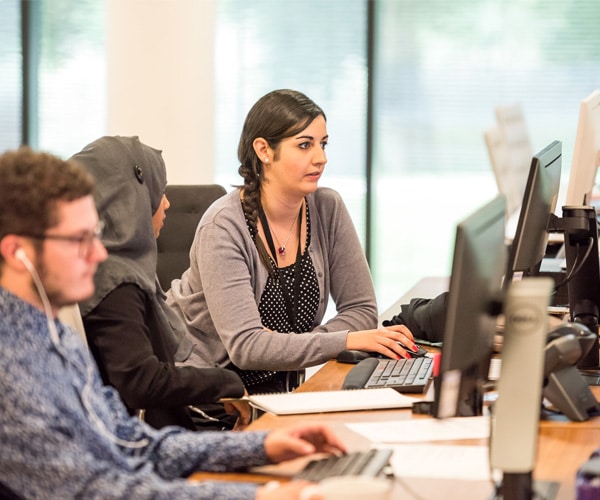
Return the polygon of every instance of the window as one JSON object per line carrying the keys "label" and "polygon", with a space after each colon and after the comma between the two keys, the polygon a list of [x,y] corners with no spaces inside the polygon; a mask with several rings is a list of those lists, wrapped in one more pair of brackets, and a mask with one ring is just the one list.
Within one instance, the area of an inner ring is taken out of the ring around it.
{"label": "window", "polygon": [[374,198],[371,264],[381,309],[385,308],[423,276],[445,276],[449,275],[455,224],[496,194],[497,190],[484,142],[483,131],[495,122],[494,109],[497,105],[519,103],[524,112],[533,149],[537,152],[555,139],[563,141],[563,172],[569,170],[576,130],[579,101],[600,85],[598,77],[599,11],[593,2],[531,2],[486,0],[482,2],[459,0],[449,3],[442,0],[377,0],[374,80],[373,179]]}
{"label": "window", "polygon": [[31,145],[65,157],[70,156],[92,140],[105,134],[106,85],[105,78],[104,2],[93,0],[80,0],[73,2],[50,0],[41,0],[37,2],[29,2],[31,9],[40,9],[31,16],[36,24],[30,27],[38,36],[34,39],[39,45],[33,48],[38,55],[37,80],[37,93],[32,95],[37,113],[37,128],[31,138]]}
{"label": "window", "polygon": [[0,3],[0,45],[0,87],[0,151],[17,148],[21,143],[22,118],[21,114],[22,96],[22,76],[21,29],[20,0],[5,0]]}
{"label": "window", "polygon": [[[51,0],[28,1],[4,0],[0,4],[0,65],[2,77],[0,81],[0,151],[16,148],[24,142],[35,148],[40,148],[65,157],[69,156],[93,139],[105,132],[105,94],[104,3],[93,0],[70,2]],[[26,50],[23,54],[22,39],[26,40]],[[26,28],[22,33],[22,16],[25,20]],[[23,79],[23,65],[26,69],[27,81]],[[26,123],[27,131],[23,136],[23,123]],[[24,107],[24,94],[28,101]]]}
{"label": "window", "polygon": [[[339,190],[346,202],[366,248],[366,173],[367,81],[372,81],[373,115],[371,173],[372,198],[370,258],[380,309],[384,309],[423,276],[449,274],[455,224],[497,193],[482,133],[494,122],[494,106],[519,102],[524,112],[533,148],[536,152],[555,139],[563,141],[563,173],[568,176],[580,101],[599,86],[600,13],[593,0],[567,0],[563,2],[496,0],[446,2],[442,0],[305,0],[293,3],[276,0],[217,0],[216,32],[215,181],[227,186],[240,183],[236,148],[244,118],[254,101],[272,89],[286,87],[303,91],[326,110],[330,140],[327,169],[321,183]],[[0,148],[17,147],[21,141],[22,101],[21,7],[26,4],[31,11],[28,23],[32,53],[26,59],[32,79],[29,128],[32,145],[67,157],[106,131],[105,36],[105,2],[50,0],[29,1],[7,0],[0,1],[0,69]],[[373,67],[367,67],[368,6],[375,9],[374,54]]]}
{"label": "window", "polygon": [[326,2],[310,0],[292,4],[275,0],[225,0],[217,2],[216,79],[216,169],[217,181],[225,186],[238,185],[243,181],[238,174],[237,147],[244,119],[251,106],[264,94],[278,88],[291,88],[303,92],[322,107],[328,119],[329,144],[327,149],[328,163],[320,185],[329,185],[340,192],[349,208],[360,236],[365,237],[365,142],[367,79],[366,44],[367,6],[364,0],[335,0]]}

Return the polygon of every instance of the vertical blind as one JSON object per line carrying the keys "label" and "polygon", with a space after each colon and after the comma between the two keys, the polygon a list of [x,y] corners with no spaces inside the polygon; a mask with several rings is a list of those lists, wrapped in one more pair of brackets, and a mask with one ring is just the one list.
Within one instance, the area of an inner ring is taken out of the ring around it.
{"label": "vertical blind", "polygon": [[348,206],[361,237],[365,238],[365,143],[367,75],[366,45],[367,5],[364,0],[308,0],[293,3],[276,0],[221,0],[217,3],[216,78],[217,99],[216,130],[216,170],[219,182],[226,186],[239,184],[237,147],[244,119],[251,106],[264,94],[278,88],[290,88],[303,92],[321,106],[327,117],[327,125],[330,138],[327,150],[328,162],[321,184],[331,186],[340,191]]}
{"label": "vertical blind", "polygon": [[[569,172],[580,100],[600,86],[600,12],[594,0],[565,0],[561,2],[508,0],[371,0],[375,10],[373,66],[368,68],[367,53],[368,0],[305,0],[291,3],[278,0],[218,0],[217,7],[215,131],[216,181],[228,186],[239,183],[236,149],[243,120],[251,105],[263,94],[278,87],[297,88],[313,98],[326,111],[331,138],[328,150],[329,162],[321,184],[335,187],[345,198],[361,237],[366,242],[366,123],[368,70],[372,72],[373,115],[371,173],[373,207],[371,225],[371,265],[381,309],[387,306],[422,276],[449,274],[455,224],[497,192],[482,133],[494,122],[494,107],[517,102],[522,107],[533,149],[537,152],[554,139],[563,141],[563,172]],[[38,131],[36,146],[66,156],[105,132],[105,77],[104,1],[37,0],[39,25],[28,29],[40,48],[36,102],[39,110],[30,126]],[[0,1],[0,111],[0,150],[16,147],[21,143],[22,70],[20,0]]]}
{"label": "vertical blind", "polygon": [[[483,132],[495,122],[494,107],[518,103],[523,111],[533,150],[538,152],[555,139],[563,141],[563,174],[570,168],[580,100],[600,85],[600,10],[594,1],[574,0],[561,2],[506,0],[456,0],[452,2],[441,0],[376,0],[376,17],[374,81],[373,180],[375,205],[373,212],[372,269],[381,305],[389,304],[422,276],[449,276],[455,224],[498,192],[484,142]],[[567,176],[563,175],[560,192],[566,191]]]}
{"label": "vertical blind", "polygon": [[0,81],[0,151],[17,148],[21,143],[22,117],[22,65],[20,0],[3,0],[0,4],[0,72],[1,76]]}

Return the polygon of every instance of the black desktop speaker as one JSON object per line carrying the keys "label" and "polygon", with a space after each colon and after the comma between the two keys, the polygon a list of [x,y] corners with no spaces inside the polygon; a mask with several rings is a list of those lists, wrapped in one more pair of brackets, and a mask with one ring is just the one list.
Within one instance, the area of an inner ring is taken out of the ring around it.
{"label": "black desktop speaker", "polygon": [[597,338],[587,327],[578,323],[565,323],[549,333],[547,338],[548,343],[545,349],[545,359],[543,396],[561,413],[573,421],[584,421],[589,419],[591,415],[597,413],[599,408],[598,404],[586,381],[581,375],[577,367],[578,363],[585,357]]}

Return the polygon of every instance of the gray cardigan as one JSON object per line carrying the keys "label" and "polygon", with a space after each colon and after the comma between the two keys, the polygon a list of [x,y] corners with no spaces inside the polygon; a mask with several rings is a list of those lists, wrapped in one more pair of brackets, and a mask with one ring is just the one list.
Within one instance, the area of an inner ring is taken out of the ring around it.
{"label": "gray cardigan", "polygon": [[[200,357],[204,366],[226,366],[231,361],[241,369],[276,370],[296,370],[322,363],[334,357],[345,348],[348,331],[377,328],[377,306],[369,268],[350,216],[339,194],[330,188],[321,188],[307,197],[311,222],[311,241],[309,251],[316,271],[321,297],[312,332],[297,334],[285,334],[267,330],[262,324],[258,309],[258,305],[268,277],[268,271],[261,262],[245,221],[238,190],[234,190],[215,202],[206,212],[199,223],[190,252],[190,268],[183,273],[181,279],[173,281],[167,300],[184,320],[195,347],[195,358]],[[336,315],[322,324],[330,295],[336,306]]]}

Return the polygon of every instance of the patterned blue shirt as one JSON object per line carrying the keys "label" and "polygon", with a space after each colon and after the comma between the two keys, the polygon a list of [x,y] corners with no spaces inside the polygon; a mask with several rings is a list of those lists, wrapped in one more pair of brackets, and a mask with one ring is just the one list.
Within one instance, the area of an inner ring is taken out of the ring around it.
{"label": "patterned blue shirt", "polygon": [[0,287],[0,481],[24,498],[147,499],[247,499],[255,497],[256,485],[215,481],[197,482],[189,481],[184,478],[194,471],[233,471],[268,463],[263,444],[265,432],[191,432],[175,427],[156,430],[128,414],[116,391],[103,385],[87,348],[77,333],[57,321],[58,342],[53,341],[46,317],[42,312]]}

